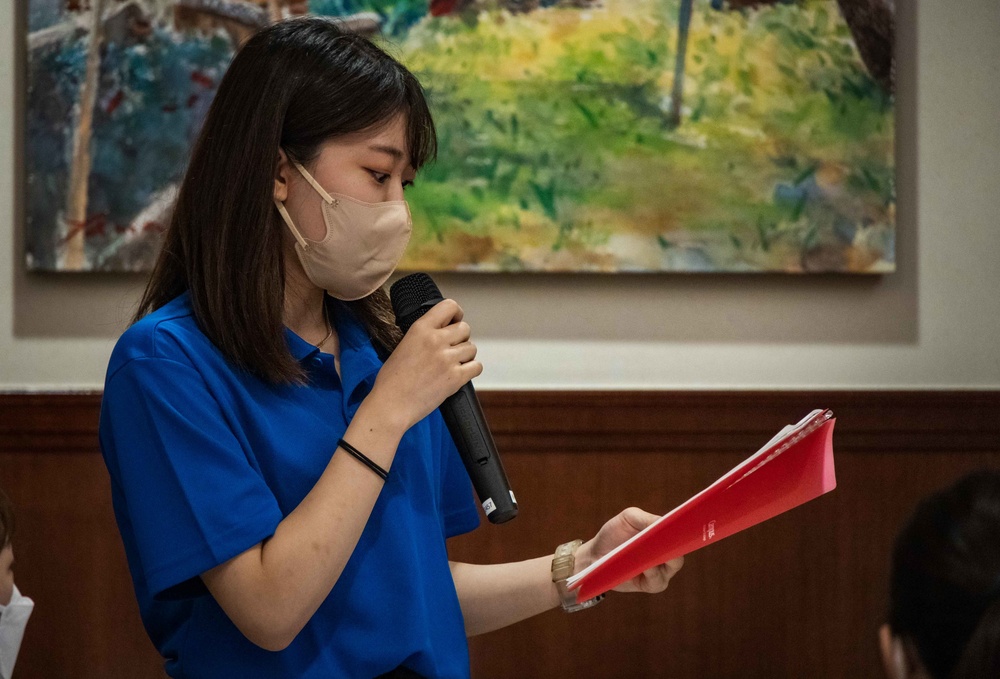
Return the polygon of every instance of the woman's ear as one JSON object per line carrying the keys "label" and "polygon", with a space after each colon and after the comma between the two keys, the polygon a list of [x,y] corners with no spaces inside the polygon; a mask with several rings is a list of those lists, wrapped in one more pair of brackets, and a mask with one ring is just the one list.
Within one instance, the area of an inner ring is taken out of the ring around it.
{"label": "woman's ear", "polygon": [[884,669],[888,679],[907,679],[910,673],[903,643],[899,637],[893,635],[891,628],[888,624],[883,624],[879,630],[879,642]]}
{"label": "woman's ear", "polygon": [[284,150],[279,147],[279,158],[276,170],[274,190],[274,200],[281,202],[286,202],[288,195],[288,181],[290,176],[291,164]]}

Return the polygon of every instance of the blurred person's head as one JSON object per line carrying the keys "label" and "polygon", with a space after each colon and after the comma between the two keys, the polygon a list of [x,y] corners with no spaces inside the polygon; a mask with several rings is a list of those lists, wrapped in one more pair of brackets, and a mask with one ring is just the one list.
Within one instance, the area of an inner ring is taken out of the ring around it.
{"label": "blurred person's head", "polygon": [[970,474],[949,487],[923,500],[897,537],[892,558],[889,614],[887,623],[880,631],[880,645],[887,675],[892,679],[964,679],[1000,677],[1000,472],[991,470]]}

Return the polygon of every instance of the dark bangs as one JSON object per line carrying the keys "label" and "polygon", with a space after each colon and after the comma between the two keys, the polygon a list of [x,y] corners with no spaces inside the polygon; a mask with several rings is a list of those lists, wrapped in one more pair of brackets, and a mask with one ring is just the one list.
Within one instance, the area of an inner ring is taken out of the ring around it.
{"label": "dark bangs", "polygon": [[295,35],[295,50],[301,52],[304,60],[320,61],[315,70],[338,74],[336,78],[319,78],[303,82],[289,102],[281,143],[283,148],[296,160],[303,163],[313,160],[323,142],[337,137],[364,131],[377,131],[402,113],[407,119],[406,135],[411,164],[416,171],[437,156],[437,144],[435,127],[420,83],[401,63],[366,38],[355,34],[340,33],[334,41],[329,40],[329,22],[314,18],[307,20],[318,29],[319,39],[314,41],[300,31]]}
{"label": "dark bangs", "polygon": [[408,81],[407,99],[412,102],[407,112],[407,135],[409,148],[411,152],[411,163],[414,169],[418,170],[427,163],[435,160],[437,156],[437,138],[433,120],[426,102],[425,95],[418,81],[407,71],[407,80],[412,82],[412,87]]}

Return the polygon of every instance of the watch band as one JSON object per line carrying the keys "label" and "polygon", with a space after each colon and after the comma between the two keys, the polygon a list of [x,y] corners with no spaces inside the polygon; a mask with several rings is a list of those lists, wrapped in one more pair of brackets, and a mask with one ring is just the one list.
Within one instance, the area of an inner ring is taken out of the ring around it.
{"label": "watch band", "polygon": [[604,598],[604,594],[598,596],[583,602],[577,602],[576,591],[568,590],[566,581],[573,574],[575,566],[575,553],[582,544],[582,540],[579,539],[562,544],[556,549],[551,566],[552,580],[558,591],[562,607],[567,612],[574,612],[594,606]]}

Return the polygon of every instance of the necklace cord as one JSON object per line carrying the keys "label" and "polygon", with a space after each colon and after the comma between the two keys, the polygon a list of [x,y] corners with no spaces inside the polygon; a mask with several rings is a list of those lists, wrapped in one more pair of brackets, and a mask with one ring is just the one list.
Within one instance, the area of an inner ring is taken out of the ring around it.
{"label": "necklace cord", "polygon": [[328,333],[320,342],[315,345],[318,350],[332,337],[333,331],[332,323],[330,323],[327,308],[324,301],[323,312],[324,320],[328,328]]}

